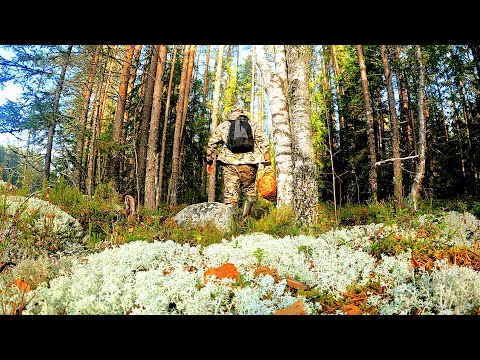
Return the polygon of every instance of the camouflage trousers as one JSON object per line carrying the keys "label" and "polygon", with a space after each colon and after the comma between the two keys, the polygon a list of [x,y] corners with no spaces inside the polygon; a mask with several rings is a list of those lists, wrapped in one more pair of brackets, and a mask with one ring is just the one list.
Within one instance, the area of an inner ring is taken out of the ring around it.
{"label": "camouflage trousers", "polygon": [[256,198],[256,183],[257,165],[250,165],[246,164],[244,165],[224,165],[223,168],[224,196],[224,204],[234,206],[238,203],[241,195],[252,198]]}

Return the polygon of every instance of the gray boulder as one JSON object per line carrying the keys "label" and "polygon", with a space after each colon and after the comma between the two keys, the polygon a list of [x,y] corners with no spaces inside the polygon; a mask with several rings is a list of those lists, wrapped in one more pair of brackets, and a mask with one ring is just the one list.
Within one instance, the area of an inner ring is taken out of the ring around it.
{"label": "gray boulder", "polygon": [[34,229],[41,230],[47,228],[61,238],[72,239],[80,239],[83,235],[83,229],[79,221],[52,203],[33,197],[29,198],[18,196],[9,196],[5,197],[0,195],[0,209],[4,209],[9,216],[14,216],[18,213],[22,218],[26,219],[31,218]]}
{"label": "gray boulder", "polygon": [[232,215],[231,209],[223,203],[215,202],[204,202],[187,206],[183,209],[173,218],[179,225],[202,226],[206,225],[208,222],[212,224],[221,231],[226,232],[228,231]]}

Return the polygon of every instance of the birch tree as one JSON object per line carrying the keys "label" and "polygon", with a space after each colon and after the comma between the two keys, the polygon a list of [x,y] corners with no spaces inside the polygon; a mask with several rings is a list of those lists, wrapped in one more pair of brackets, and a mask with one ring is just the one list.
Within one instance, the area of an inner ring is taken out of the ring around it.
{"label": "birch tree", "polygon": [[312,138],[311,106],[310,95],[308,80],[308,47],[304,45],[286,45],[286,57],[288,68],[288,95],[292,134],[292,150],[293,172],[293,209],[296,215],[296,221],[302,225],[312,225],[317,222],[318,212],[317,208],[318,202],[318,189],[316,175],[316,169]]}
{"label": "birch tree", "polygon": [[268,98],[272,120],[272,131],[273,145],[275,156],[275,166],[277,182],[277,198],[276,207],[292,206],[293,196],[293,181],[292,140],[289,116],[288,103],[286,94],[287,88],[287,78],[285,48],[283,45],[274,45],[274,57],[275,71],[267,60],[266,45],[255,45],[256,61]]}
{"label": "birch tree", "polygon": [[415,174],[410,190],[409,199],[409,203],[416,212],[418,207],[417,205],[418,198],[425,171],[426,149],[426,121],[424,116],[425,106],[425,69],[422,57],[422,51],[419,45],[414,45],[415,53],[415,57],[418,70],[418,116],[418,157]]}

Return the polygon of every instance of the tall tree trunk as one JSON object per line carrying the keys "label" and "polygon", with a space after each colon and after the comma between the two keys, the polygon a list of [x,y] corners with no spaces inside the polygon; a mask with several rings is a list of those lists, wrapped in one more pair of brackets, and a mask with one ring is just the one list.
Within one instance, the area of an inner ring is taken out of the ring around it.
{"label": "tall tree trunk", "polygon": [[113,135],[113,143],[112,156],[110,166],[110,177],[112,181],[112,189],[115,195],[119,195],[122,190],[122,186],[121,181],[122,177],[121,172],[121,149],[124,142],[123,135],[123,126],[124,116],[130,72],[130,67],[132,63],[135,47],[134,45],[128,45],[127,48],[122,68],[122,72],[119,86],[118,97],[114,116]]}
{"label": "tall tree trunk", "polygon": [[297,222],[301,225],[307,226],[316,224],[318,216],[318,189],[316,177],[316,169],[312,138],[311,108],[308,69],[308,46],[302,45],[286,45],[286,57],[288,68],[288,94],[292,134],[292,143],[293,175],[294,182],[293,193],[293,208],[296,215]]}
{"label": "tall tree trunk", "polygon": [[[202,116],[206,121],[207,113],[207,106],[206,100],[207,102],[207,92],[209,81],[209,72],[210,50],[210,45],[207,45],[206,52],[205,66],[203,82],[203,86],[202,107]],[[202,195],[203,193],[207,194],[208,192],[208,176],[202,176]]]}
{"label": "tall tree trunk", "polygon": [[87,172],[85,184],[86,192],[89,197],[93,196],[95,184],[95,178],[98,154],[97,143],[97,139],[100,133],[100,129],[102,117],[102,110],[105,97],[106,89],[110,80],[110,75],[113,62],[108,60],[110,50],[109,48],[106,56],[101,56],[101,74],[99,79],[97,82],[93,108],[90,123],[90,138],[88,146],[87,167]]}
{"label": "tall tree trunk", "polygon": [[186,125],[188,109],[189,99],[191,87],[191,81],[194,67],[195,63],[196,45],[190,45],[189,52],[189,59],[187,71],[187,75],[185,85],[185,92],[183,108],[182,117],[182,124],[180,136],[180,146],[179,169],[179,174],[183,173],[184,150],[186,135]]}
{"label": "tall tree trunk", "polygon": [[159,160],[158,183],[157,189],[156,202],[158,207],[161,203],[161,199],[163,191],[163,185],[164,163],[166,146],[166,142],[168,126],[168,117],[170,110],[170,105],[172,90],[173,79],[175,70],[177,49],[178,49],[178,45],[174,45],[171,61],[171,66],[169,82],[165,109],[164,122],[162,136],[160,156]]}
{"label": "tall tree trunk", "polygon": [[389,106],[390,116],[392,131],[392,152],[394,160],[393,162],[394,166],[394,176],[393,180],[395,203],[395,207],[397,210],[403,208],[402,178],[402,167],[399,140],[399,128],[392,82],[392,75],[390,69],[387,49],[385,45],[380,45],[381,54],[386,82],[388,102]]}
{"label": "tall tree trunk", "polygon": [[361,79],[362,89],[364,97],[365,108],[366,112],[367,126],[367,130],[370,164],[369,179],[372,196],[374,201],[377,202],[377,182],[376,159],[375,138],[374,134],[373,119],[371,107],[370,102],[370,94],[368,86],[368,80],[366,71],[366,67],[363,54],[363,49],[361,45],[355,45],[359,62]]}
{"label": "tall tree trunk", "polygon": [[267,59],[266,54],[265,45],[255,45],[256,59],[257,65],[263,81],[268,98],[272,118],[274,151],[275,153],[275,166],[277,182],[277,207],[288,206],[292,206],[293,198],[293,176],[292,171],[293,167],[292,156],[292,140],[289,117],[288,103],[286,94],[287,78],[285,53],[285,49],[283,45],[275,45],[275,71],[273,71]]}
{"label": "tall tree trunk", "polygon": [[[340,79],[341,75],[341,70],[339,64],[339,60],[337,54],[337,50],[335,45],[332,45],[331,48],[333,68],[334,70],[334,77],[335,87],[337,95],[338,101],[337,99],[338,107],[339,119],[340,127],[345,128],[345,118],[342,103],[342,97],[344,96],[345,90],[343,86]],[[342,45],[337,45],[342,53],[344,49]],[[342,139],[340,139],[340,143],[342,143]]]}
{"label": "tall tree trunk", "polygon": [[73,179],[74,183],[80,190],[84,190],[83,163],[84,147],[88,114],[92,91],[101,49],[101,45],[95,45],[94,48],[89,72],[87,76],[87,80],[85,85],[79,117],[78,130],[76,142],[75,158],[76,160],[73,175]]}
{"label": "tall tree trunk", "polygon": [[403,120],[405,124],[406,147],[405,149],[408,156],[413,155],[414,151],[414,147],[413,145],[414,141],[412,133],[412,121],[410,117],[410,113],[409,106],[406,81],[403,74],[404,62],[401,56],[403,49],[404,45],[400,45],[395,47],[395,59],[399,65],[399,69],[396,73],[398,93],[399,98],[400,102],[400,116]]}
{"label": "tall tree trunk", "polygon": [[157,163],[158,152],[157,149],[159,137],[159,129],[163,89],[163,76],[166,64],[167,46],[165,45],[157,45],[156,50],[159,54],[159,59],[156,70],[155,82],[149,131],[148,143],[146,161],[145,190],[145,199],[144,204],[147,209],[155,209],[157,205],[156,202],[156,192],[155,179],[158,172]]}
{"label": "tall tree trunk", "polygon": [[[110,95],[108,89],[112,81],[113,75],[117,62],[116,60],[121,47],[117,46],[112,47],[107,45],[108,52],[106,60],[108,69],[106,79],[105,79],[101,96],[100,106],[98,114],[98,125],[96,131],[97,139],[103,133],[108,126],[107,120],[104,114],[109,108],[113,107],[114,101]],[[102,154],[98,151],[96,162],[96,176],[98,184],[106,181],[105,173],[106,173],[108,162],[111,156],[110,154],[103,154],[103,163],[102,160]]]}
{"label": "tall tree trunk", "polygon": [[335,123],[333,106],[333,102],[331,78],[329,69],[331,68],[325,54],[325,47],[323,47],[322,52],[325,56],[322,56],[323,62],[323,71],[324,73],[322,85],[322,97],[325,108],[325,120],[328,132],[328,145],[327,147],[329,155],[332,181],[332,193],[334,209],[335,224],[338,224],[337,207],[337,197],[336,174],[334,163],[334,148],[337,147],[334,143],[334,133],[333,131]]}
{"label": "tall tree trunk", "polygon": [[206,108],[207,93],[209,78],[209,70],[210,50],[210,45],[207,45],[206,53],[205,66],[203,84],[203,89],[202,106],[202,110],[205,110]]}
{"label": "tall tree trunk", "polygon": [[480,45],[469,45],[469,47],[472,53],[474,60],[475,67],[477,71],[477,78],[480,77]]}
{"label": "tall tree trunk", "polygon": [[145,81],[145,94],[140,127],[140,138],[138,152],[138,174],[140,191],[139,198],[139,203],[144,203],[145,189],[145,183],[146,163],[148,140],[149,127],[150,123],[152,108],[155,80],[156,69],[157,67],[159,55],[157,46],[151,46],[151,57]]}
{"label": "tall tree trunk", "polygon": [[418,90],[418,143],[419,155],[416,167],[415,177],[414,178],[410,190],[409,201],[414,210],[417,211],[417,202],[419,195],[422,181],[424,177],[425,170],[426,150],[426,121],[424,117],[425,105],[425,70],[420,45],[415,45],[415,57],[419,73]]}
{"label": "tall tree trunk", "polygon": [[125,105],[124,119],[124,123],[128,122],[131,110],[130,110],[132,94],[135,84],[136,76],[138,68],[141,52],[143,48],[143,45],[136,45],[135,47],[129,72],[129,78],[127,88],[127,93]]}
{"label": "tall tree trunk", "polygon": [[[212,112],[212,117],[211,132],[214,132],[218,124],[218,115],[220,99],[221,80],[223,67],[223,55],[225,46],[220,44],[217,49],[215,74],[213,95]],[[208,179],[208,202],[215,202],[215,191],[216,169],[216,159],[214,159],[213,166],[213,174],[207,175]]]}
{"label": "tall tree trunk", "polygon": [[461,62],[460,56],[455,51],[455,47],[452,50],[452,57],[456,60],[453,69],[454,79],[460,102],[462,109],[462,114],[466,127],[467,150],[469,159],[468,164],[468,180],[472,186],[467,186],[467,192],[471,195],[477,195],[478,191],[477,187],[479,170],[477,167],[477,148],[475,139],[476,135],[474,130],[473,117],[469,109],[469,102],[466,97],[465,92],[465,81],[458,64]]}
{"label": "tall tree trunk", "polygon": [[58,111],[60,98],[64,84],[65,76],[66,71],[70,55],[72,51],[73,45],[69,45],[65,54],[63,62],[60,77],[57,86],[53,105],[52,118],[50,122],[49,127],[47,138],[46,151],[45,160],[44,175],[47,182],[50,181],[50,169],[52,157],[53,139],[57,123],[60,121]]}
{"label": "tall tree trunk", "polygon": [[167,204],[171,206],[176,206],[177,204],[178,187],[180,154],[181,137],[183,121],[184,102],[187,76],[189,59],[189,51],[190,45],[185,45],[183,51],[182,70],[179,88],[179,94],[176,109],[176,118],[173,142],[172,161],[172,167],[168,190],[167,200]]}
{"label": "tall tree trunk", "polygon": [[[251,86],[250,107],[250,116],[253,121],[254,117],[254,112],[255,92],[255,49],[252,45],[252,49],[251,74]],[[260,118],[259,121],[260,128],[263,132],[263,124],[260,124]]]}
{"label": "tall tree trunk", "polygon": [[259,87],[259,88],[258,113],[258,121],[259,127],[262,132],[264,132],[265,128],[264,124],[265,118],[264,110],[265,104],[265,90],[263,85]]}
{"label": "tall tree trunk", "polygon": [[386,152],[385,126],[384,115],[383,116],[382,103],[382,95],[380,90],[376,92],[377,100],[379,111],[378,110],[379,125],[378,123],[379,128],[378,132],[379,136],[378,140],[378,148],[380,153],[380,157],[381,157],[385,156]]}

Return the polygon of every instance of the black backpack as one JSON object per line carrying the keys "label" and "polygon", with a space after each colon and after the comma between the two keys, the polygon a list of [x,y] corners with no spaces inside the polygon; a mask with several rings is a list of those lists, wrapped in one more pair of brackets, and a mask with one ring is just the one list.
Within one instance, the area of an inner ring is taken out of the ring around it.
{"label": "black backpack", "polygon": [[227,139],[227,146],[230,151],[234,153],[242,153],[249,152],[253,151],[254,147],[254,141],[253,134],[248,118],[244,115],[240,115],[237,119],[233,120],[229,120],[230,122],[229,131]]}

